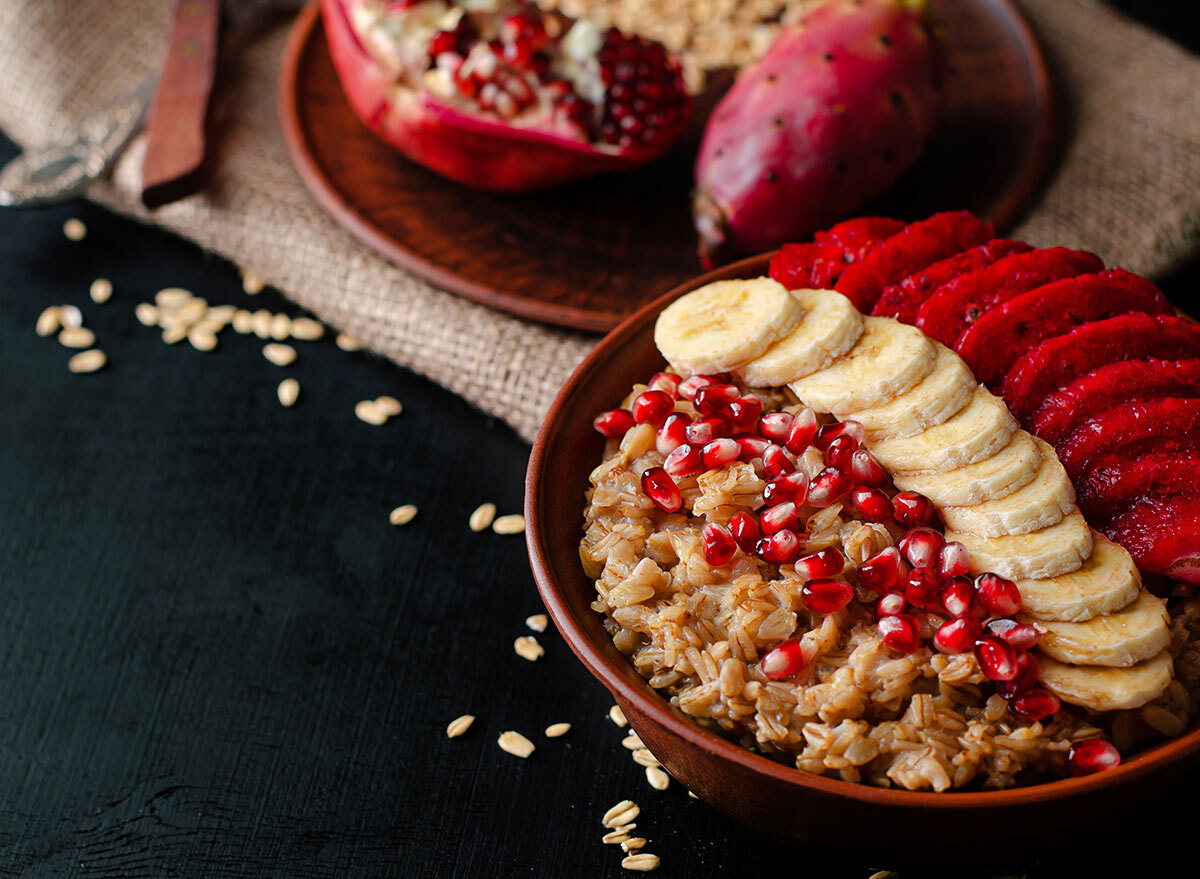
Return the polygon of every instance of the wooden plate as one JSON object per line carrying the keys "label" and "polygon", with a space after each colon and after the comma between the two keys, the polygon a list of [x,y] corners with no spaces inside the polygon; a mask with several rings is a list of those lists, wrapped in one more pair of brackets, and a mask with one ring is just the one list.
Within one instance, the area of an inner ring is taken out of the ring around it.
{"label": "wooden plate", "polygon": [[[689,212],[692,162],[702,130],[702,118],[715,101],[720,85],[698,102],[696,123],[674,151],[651,166],[632,173],[592,179],[532,195],[495,195],[455,185],[408,161],[373,136],[346,102],[327,50],[315,1],[295,22],[284,59],[280,88],[281,120],[290,155],[306,185],[342,225],[389,260],[454,293],[523,317],[586,330],[605,331],[655,296],[696,274],[699,267]],[[914,220],[938,210],[965,208],[991,220],[1000,230],[1011,225],[1036,189],[1051,160],[1055,138],[1055,102],[1044,61],[1027,26],[1009,0],[933,0],[951,47],[947,121],[923,158],[872,211]]]}

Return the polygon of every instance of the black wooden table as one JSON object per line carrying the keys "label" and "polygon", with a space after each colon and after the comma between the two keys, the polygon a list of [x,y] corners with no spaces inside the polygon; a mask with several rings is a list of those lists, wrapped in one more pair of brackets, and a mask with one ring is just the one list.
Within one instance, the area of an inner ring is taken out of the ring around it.
{"label": "black wooden table", "polygon": [[[673,787],[653,791],[620,743],[623,733],[606,717],[610,701],[552,630],[540,636],[547,656],[533,665],[512,652],[527,616],[541,611],[520,537],[470,533],[466,518],[481,501],[518,512],[528,447],[509,431],[425,380],[365,354],[341,352],[331,339],[297,344],[301,358],[285,370],[264,361],[259,340],[225,331],[214,353],[167,345],[134,318],[133,307],[164,286],[183,286],[215,303],[292,310],[273,291],[247,297],[234,267],[185,243],[82,203],[41,211],[0,211],[0,875],[18,877],[583,877],[622,876],[620,849],[601,844],[600,814],[626,796],[644,806],[637,828],[663,860],[658,876],[787,875],[865,878],[872,866],[769,842]],[[1031,867],[1030,877],[1140,875],[1158,839],[1190,839],[1195,774],[1151,816],[1113,815],[1104,846],[1067,841],[1068,850]],[[94,376],[68,373],[68,350],[32,330],[44,306],[77,304],[112,362]],[[406,411],[381,428],[354,419],[354,402],[386,393],[401,399]],[[508,728],[525,732],[539,747],[528,761],[502,753],[495,738]],[[300,379],[302,398],[292,410],[279,406],[274,389],[286,374]],[[937,827],[912,845],[930,847],[930,869],[963,876],[966,864],[937,864]],[[108,304],[92,304],[86,290],[95,277],[111,278],[117,291]],[[445,724],[468,711],[478,718],[462,738],[446,739]],[[1194,269],[1163,285],[1177,300],[1197,287]],[[90,232],[80,243],[64,239],[61,225],[72,215],[83,219]],[[414,522],[389,525],[388,511],[404,502],[419,506]],[[1021,850],[1021,827],[995,828],[996,844]],[[563,720],[574,725],[568,736],[546,740],[542,728]]]}

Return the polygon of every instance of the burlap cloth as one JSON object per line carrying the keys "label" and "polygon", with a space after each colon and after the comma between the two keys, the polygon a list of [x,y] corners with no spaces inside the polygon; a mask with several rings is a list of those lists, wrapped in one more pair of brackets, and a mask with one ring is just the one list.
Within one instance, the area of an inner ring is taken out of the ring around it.
{"label": "burlap cloth", "polygon": [[[204,192],[148,215],[136,198],[142,147],[136,141],[111,177],[92,188],[91,197],[119,211],[152,220],[254,270],[295,301],[334,326],[362,337],[371,349],[425,375],[532,437],[557,389],[596,338],[530,324],[442,292],[382,260],[337,226],[310,197],[289,163],[276,114],[275,87],[288,22],[279,19],[225,60],[214,110],[217,134],[215,174]],[[1155,275],[1187,258],[1200,237],[1200,61],[1173,43],[1089,0],[1020,0],[1057,74],[1068,114],[1068,140],[1063,160],[1016,235],[1032,242],[1086,247],[1132,270]],[[76,0],[0,0],[0,127],[21,144],[40,144],[64,136],[81,117],[130,89],[161,61],[172,3],[166,0],[81,3]]]}

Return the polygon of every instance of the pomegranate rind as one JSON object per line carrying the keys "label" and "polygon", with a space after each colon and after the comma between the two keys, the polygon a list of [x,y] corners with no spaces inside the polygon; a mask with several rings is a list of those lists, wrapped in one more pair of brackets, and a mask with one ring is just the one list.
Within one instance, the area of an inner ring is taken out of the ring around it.
{"label": "pomegranate rind", "polygon": [[919,306],[943,285],[957,278],[986,267],[1007,256],[1032,250],[1031,246],[1023,242],[1004,239],[994,239],[986,243],[960,252],[909,275],[900,281],[885,288],[876,303],[872,313],[877,316],[888,316],[910,324],[915,323]]}
{"label": "pomegranate rind", "polygon": [[1102,270],[1104,264],[1095,254],[1058,247],[1029,251],[1004,257],[986,267],[948,282],[928,297],[918,310],[914,323],[928,335],[952,347],[968,326],[983,314],[1001,303],[1048,283]]}
{"label": "pomegranate rind", "polygon": [[910,224],[899,232],[883,240],[842,273],[835,287],[861,311],[869,313],[884,289],[911,274],[962,251],[982,244],[993,237],[993,226],[964,211],[938,213],[924,220]]}
{"label": "pomegranate rind", "polygon": [[1200,398],[1167,397],[1146,401],[1132,401],[1108,409],[1082,423],[1063,440],[1058,449],[1060,459],[1070,475],[1077,482],[1089,476],[1092,469],[1100,463],[1123,458],[1133,458],[1145,452],[1183,453],[1200,449]]}
{"label": "pomegranate rind", "polygon": [[396,81],[393,75],[375,59],[353,30],[348,15],[347,0],[321,0],[322,17],[330,54],[346,97],[355,113],[375,135],[413,161],[453,181],[476,188],[506,192],[535,191],[596,174],[634,169],[664,154],[686,127],[689,104],[675,134],[649,145],[637,145],[625,151],[606,146],[600,147],[563,133],[514,125],[465,113],[423,91]]}
{"label": "pomegranate rind", "polygon": [[1106,365],[1092,371],[1050,394],[1033,415],[1030,422],[1032,432],[1054,445],[1058,444],[1077,426],[1099,412],[1130,399],[1148,400],[1160,397],[1200,397],[1200,359],[1160,360],[1151,358],[1146,360],[1126,360]]}
{"label": "pomegranate rind", "polygon": [[1125,547],[1141,569],[1193,584],[1200,584],[1200,493],[1194,492],[1190,494],[1167,499],[1143,498],[1115,517],[1104,529],[1111,539]]}
{"label": "pomegranate rind", "polygon": [[1150,357],[1169,359],[1194,356],[1200,349],[1200,324],[1169,315],[1150,315],[1134,313],[1085,324],[1069,333],[1046,340],[1025,354],[1012,366],[1001,385],[1001,393],[1011,410],[1025,423],[1050,394],[1103,365],[1125,360],[1135,360]]}
{"label": "pomegranate rind", "polygon": [[955,350],[970,366],[978,379],[991,388],[995,388],[1020,356],[1044,340],[1063,334],[1085,323],[1134,312],[1150,314],[1171,314],[1174,310],[1162,292],[1150,281],[1115,267],[1095,274],[1082,275],[1041,286],[997,305],[984,313],[964,330],[954,344]]}
{"label": "pomegranate rind", "polygon": [[1200,483],[1200,449],[1182,452],[1149,452],[1133,458],[1115,454],[1098,461],[1077,485],[1077,501],[1083,513],[1095,522],[1109,520],[1143,497],[1166,499],[1192,493]]}

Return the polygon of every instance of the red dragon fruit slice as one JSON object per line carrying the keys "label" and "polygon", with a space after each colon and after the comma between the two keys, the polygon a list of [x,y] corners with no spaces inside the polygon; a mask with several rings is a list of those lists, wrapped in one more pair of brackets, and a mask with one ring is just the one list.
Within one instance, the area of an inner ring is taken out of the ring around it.
{"label": "red dragon fruit slice", "polygon": [[984,268],[951,281],[934,292],[918,309],[915,325],[931,337],[949,346],[953,345],[966,328],[985,312],[999,304],[1048,283],[1104,269],[1102,261],[1094,254],[1062,248],[1047,248],[1034,250],[1005,257]]}
{"label": "red dragon fruit slice", "polygon": [[1083,275],[1045,285],[1011,299],[987,311],[965,329],[953,346],[981,382],[994,389],[1019,357],[1044,340],[1060,335],[1084,323],[1128,313],[1169,314],[1175,311],[1159,289],[1149,281],[1118,267],[1095,274]]}
{"label": "red dragon fruit slice", "polygon": [[1099,412],[1130,399],[1148,400],[1163,397],[1200,397],[1200,358],[1169,361],[1150,359],[1121,361],[1103,366],[1079,378],[1049,395],[1033,415],[1030,423],[1032,432],[1056,447],[1076,426]]}
{"label": "red dragon fruit slice", "polygon": [[814,242],[836,246],[844,255],[844,262],[848,264],[856,262],[860,259],[879,242],[901,231],[906,226],[903,221],[890,218],[869,216],[854,218],[840,222],[826,230],[817,232],[814,237]]}
{"label": "red dragon fruit slice", "polygon": [[1139,569],[1200,585],[1200,496],[1193,494],[1167,499],[1143,499],[1112,520],[1104,530],[1110,538],[1128,549]]}
{"label": "red dragon fruit slice", "polygon": [[330,53],[349,102],[357,114],[379,137],[413,160],[456,182],[497,191],[530,191],[597,173],[633,168],[662,155],[684,130],[691,108],[678,65],[659,44],[540,9],[529,0],[466,0],[458,5],[436,0],[321,0]]}
{"label": "red dragon fruit slice", "polygon": [[1200,398],[1167,397],[1146,401],[1132,401],[1103,411],[1081,424],[1064,439],[1057,450],[1062,464],[1074,481],[1087,477],[1093,468],[1101,463],[1121,458],[1133,458],[1147,451],[1178,453],[1200,450]]}
{"label": "red dragon fruit slice", "polygon": [[993,237],[993,226],[964,211],[939,213],[919,222],[913,223],[876,245],[841,275],[835,288],[849,298],[861,312],[869,312],[885,288],[900,281],[905,277],[960,252],[984,243]]}
{"label": "red dragon fruit slice", "polygon": [[1153,357],[1171,359],[1194,356],[1200,349],[1200,324],[1168,315],[1150,315],[1134,313],[1086,324],[1066,334],[1046,340],[1020,358],[1009,371],[1001,386],[1001,394],[1012,411],[1024,424],[1050,394],[1103,365],[1120,361]]}
{"label": "red dragon fruit slice", "polygon": [[709,265],[733,254],[758,252],[807,238],[831,220],[851,213],[886,190],[919,157],[941,114],[942,55],[926,16],[925,3],[894,0],[831,0],[808,10],[796,26],[784,30],[760,60],[743,71],[713,112],[705,131],[695,168],[696,192],[693,210],[702,261]]}
{"label": "red dragon fruit slice", "polygon": [[1164,499],[1194,492],[1200,484],[1200,451],[1175,452],[1153,451],[1131,458],[1120,454],[1112,455],[1097,463],[1077,486],[1077,503],[1090,521],[1107,521],[1126,509],[1142,497]]}
{"label": "red dragon fruit slice", "polygon": [[880,241],[905,227],[902,221],[879,217],[861,217],[839,223],[829,229],[816,234],[814,242],[798,244],[785,244],[771,260],[769,275],[789,289],[831,289],[836,280],[849,264],[854,262]]}
{"label": "red dragon fruit slice", "polygon": [[910,275],[884,289],[872,312],[876,316],[892,317],[905,323],[913,324],[920,305],[943,285],[957,278],[983,268],[1006,256],[1031,250],[1031,246],[1022,242],[1000,239],[994,239],[986,243],[946,258]]}

